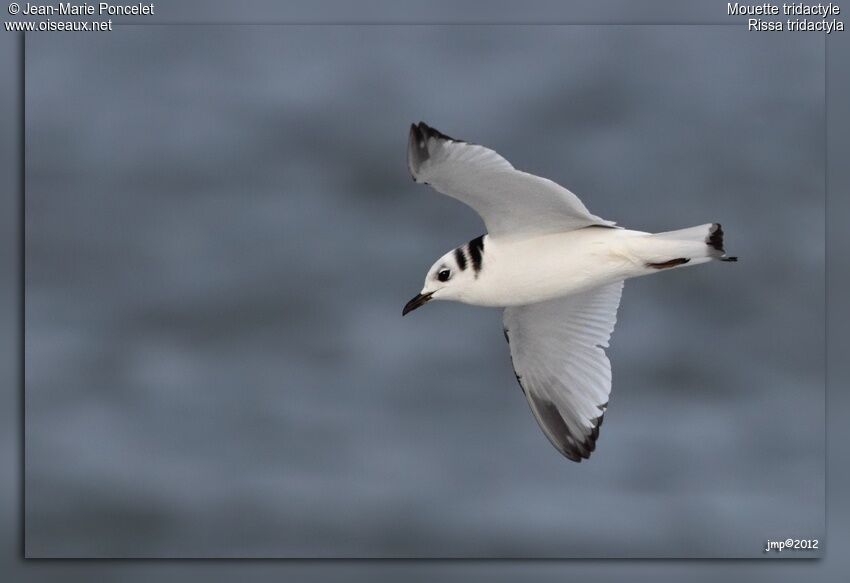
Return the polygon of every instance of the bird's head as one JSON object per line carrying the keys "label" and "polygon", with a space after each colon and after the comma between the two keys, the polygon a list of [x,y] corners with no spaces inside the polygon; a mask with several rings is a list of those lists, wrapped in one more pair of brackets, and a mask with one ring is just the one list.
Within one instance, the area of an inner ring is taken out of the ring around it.
{"label": "bird's head", "polygon": [[432,265],[427,274],[422,291],[409,301],[403,308],[403,316],[432,300],[461,300],[466,292],[475,280],[475,272],[472,267],[470,259],[465,248],[460,247],[445,254]]}

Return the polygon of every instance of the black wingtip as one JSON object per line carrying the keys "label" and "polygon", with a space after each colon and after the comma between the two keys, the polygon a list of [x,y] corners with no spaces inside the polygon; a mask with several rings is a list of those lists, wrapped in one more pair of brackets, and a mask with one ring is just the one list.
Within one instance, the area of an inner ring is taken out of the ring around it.
{"label": "black wingtip", "polygon": [[421,121],[420,124],[411,123],[410,128],[409,134],[409,138],[411,142],[415,140],[418,141],[424,138],[424,133],[420,130]]}
{"label": "black wingtip", "polygon": [[428,140],[432,138],[441,141],[464,142],[451,137],[430,126],[422,121],[416,123],[411,123],[409,134],[408,149],[408,163],[409,169],[414,181],[417,181],[417,176],[423,163],[427,161],[431,156],[428,147]]}
{"label": "black wingtip", "polygon": [[546,436],[559,453],[571,461],[579,463],[584,459],[589,459],[596,448],[596,444],[604,415],[604,408],[607,404],[599,407],[602,413],[593,420],[589,430],[582,429],[580,433],[575,434],[570,429],[557,407],[553,402],[545,398],[538,397],[533,393],[527,393],[534,412]]}
{"label": "black wingtip", "polygon": [[409,170],[414,181],[416,181],[416,177],[423,163],[428,160],[430,156],[427,147],[427,137],[421,127],[423,125],[421,121],[418,126],[412,123],[410,127],[408,147],[408,162]]}
{"label": "black wingtip", "polygon": [[421,136],[422,136],[426,139],[431,138],[456,142],[464,142],[464,140],[460,140],[447,135],[436,129],[421,120],[418,124],[412,124],[412,128],[415,127]]}

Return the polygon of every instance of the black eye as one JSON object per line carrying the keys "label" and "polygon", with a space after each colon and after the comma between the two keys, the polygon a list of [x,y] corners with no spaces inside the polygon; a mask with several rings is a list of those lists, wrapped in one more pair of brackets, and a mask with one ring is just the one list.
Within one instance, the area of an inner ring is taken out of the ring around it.
{"label": "black eye", "polygon": [[448,281],[451,275],[451,273],[449,269],[443,269],[438,272],[437,277],[439,281],[444,282]]}

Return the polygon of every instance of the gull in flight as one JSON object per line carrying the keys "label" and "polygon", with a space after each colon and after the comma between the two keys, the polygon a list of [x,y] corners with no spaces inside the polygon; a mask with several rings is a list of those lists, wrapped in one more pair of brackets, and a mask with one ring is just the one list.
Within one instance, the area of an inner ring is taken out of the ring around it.
{"label": "gull in flight", "polygon": [[611,369],[605,350],[614,326],[625,279],[712,261],[737,261],[725,255],[722,226],[715,223],[655,234],[625,229],[590,213],[576,195],[553,181],[517,170],[494,150],[449,137],[421,122],[410,127],[407,164],[414,180],[467,204],[482,217],[488,232],[446,253],[428,270],[423,289],[403,308],[403,316],[433,300],[450,300],[474,305],[504,308],[503,323],[515,374],[539,426],[555,448],[570,460],[579,462],[593,453],[611,390]]}

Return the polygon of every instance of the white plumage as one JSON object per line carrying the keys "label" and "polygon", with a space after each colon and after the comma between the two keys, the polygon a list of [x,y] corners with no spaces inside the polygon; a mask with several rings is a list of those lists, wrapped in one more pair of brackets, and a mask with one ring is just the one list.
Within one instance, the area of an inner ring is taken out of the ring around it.
{"label": "white plumage", "polygon": [[504,307],[504,326],[515,372],[533,413],[545,435],[562,454],[575,461],[588,458],[595,447],[611,387],[611,367],[604,350],[615,325],[624,279],[713,260],[736,261],[724,253],[722,228],[715,223],[657,234],[622,229],[590,213],[575,194],[551,181],[517,170],[493,150],[451,138],[422,123],[411,126],[408,149],[408,165],[414,179],[471,206],[483,219],[489,233],[447,253],[430,268],[422,291],[403,308],[404,315],[433,299],[458,301],[475,305]]}
{"label": "white plumage", "polygon": [[451,139],[422,123],[409,132],[408,164],[412,175],[417,182],[428,184],[437,190],[470,206],[483,218],[490,236],[508,239],[573,230],[592,225],[615,225],[590,213],[578,197],[553,181],[517,170],[499,154],[485,147]]}

